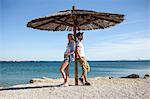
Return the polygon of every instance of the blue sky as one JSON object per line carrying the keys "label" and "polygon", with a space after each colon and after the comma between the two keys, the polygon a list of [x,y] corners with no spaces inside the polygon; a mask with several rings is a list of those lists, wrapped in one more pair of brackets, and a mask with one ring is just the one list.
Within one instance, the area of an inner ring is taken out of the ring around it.
{"label": "blue sky", "polygon": [[150,0],[0,0],[0,60],[12,60],[21,61],[28,60],[26,61],[33,60],[46,60],[51,61],[58,60],[63,61],[63,54],[65,50],[67,42],[67,31],[61,32],[54,32],[44,31],[28,28],[26,26],[27,22],[35,18],[49,15],[58,11],[63,10],[71,9],[74,4],[77,9],[81,9],[94,10],[100,12],[109,12],[114,13],[125,14],[125,21],[122,23],[113,27],[106,29],[88,31],[84,31],[84,39],[83,43],[85,47],[85,52],[88,60],[127,60],[146,59],[150,59],[150,18],[149,20],[150,14]]}

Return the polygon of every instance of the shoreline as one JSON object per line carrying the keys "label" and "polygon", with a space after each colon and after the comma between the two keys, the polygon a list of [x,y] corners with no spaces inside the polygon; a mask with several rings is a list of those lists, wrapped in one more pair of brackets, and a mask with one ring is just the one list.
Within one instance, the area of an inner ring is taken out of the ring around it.
{"label": "shoreline", "polygon": [[0,97],[2,97],[4,99],[10,99],[8,98],[15,99],[40,99],[71,99],[69,98],[74,99],[148,99],[150,94],[150,77],[142,78],[120,78],[102,77],[92,77],[94,78],[89,78],[89,82],[91,82],[91,86],[87,86],[83,85],[79,82],[79,85],[77,86],[74,85],[74,79],[72,78],[69,79],[69,84],[71,85],[67,87],[63,87],[59,86],[63,81],[63,79],[58,79],[44,78],[42,79],[46,79],[44,82],[44,80],[40,82],[36,82],[28,84],[17,85],[7,88],[1,88],[0,91]]}
{"label": "shoreline", "polygon": [[[30,84],[30,81],[27,82],[15,84],[10,84],[0,85],[0,89],[3,88],[14,87],[12,86],[23,85]],[[123,77],[119,76],[112,76],[114,77],[110,76],[95,76],[91,77],[88,78],[92,78],[98,78],[96,77],[107,78],[109,77],[114,78],[122,78],[126,77],[129,78],[126,76],[121,76]],[[56,80],[60,79],[58,80],[63,79],[61,77],[57,78],[56,78],[43,77],[39,78],[33,78],[30,80],[35,79],[46,79],[44,78],[48,79],[47,78],[51,80]],[[142,75],[135,74],[139,76],[140,79],[141,77],[141,79],[145,77],[146,74],[145,73]],[[70,79],[75,79],[71,77],[70,77]],[[44,81],[39,81],[42,82]],[[150,75],[149,73],[148,75]],[[131,73],[131,75],[132,75],[132,74]],[[128,74],[128,76],[129,76],[129,75]]]}

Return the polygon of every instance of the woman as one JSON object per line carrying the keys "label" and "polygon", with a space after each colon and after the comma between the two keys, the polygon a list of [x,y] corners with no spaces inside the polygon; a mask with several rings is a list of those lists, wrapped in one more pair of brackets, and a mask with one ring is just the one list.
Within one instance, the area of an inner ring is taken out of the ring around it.
{"label": "woman", "polygon": [[74,35],[72,34],[68,34],[68,42],[66,50],[64,54],[64,61],[60,68],[60,71],[64,80],[64,82],[62,86],[69,86],[68,81],[69,77],[68,70],[69,62],[70,64],[72,60],[73,62],[74,56],[75,46]]}

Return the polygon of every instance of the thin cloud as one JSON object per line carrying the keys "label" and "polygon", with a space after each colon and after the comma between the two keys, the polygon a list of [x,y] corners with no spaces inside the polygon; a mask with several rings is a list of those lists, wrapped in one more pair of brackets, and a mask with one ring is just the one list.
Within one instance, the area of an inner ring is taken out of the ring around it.
{"label": "thin cloud", "polygon": [[[99,43],[101,44],[110,43],[115,43],[117,44],[122,43],[120,44],[125,43],[131,43],[129,42],[133,40],[133,39],[148,38],[149,40],[150,36],[150,29],[148,30],[144,30],[132,32],[118,34],[107,37],[105,39],[101,39],[103,40]],[[97,43],[95,43],[91,45],[96,46],[97,46]]]}
{"label": "thin cloud", "polygon": [[[112,59],[110,60],[117,59],[130,59],[128,60],[137,59],[150,59],[150,51],[149,53],[150,47],[150,38],[149,40],[150,35],[147,35],[150,30],[143,30],[141,31],[131,32],[129,33],[117,35],[112,37],[111,39],[105,40],[105,42],[101,42],[96,44],[94,44],[91,46],[86,50],[87,56],[90,60],[94,60],[93,59],[97,60]],[[142,32],[142,35],[138,35],[141,34]],[[145,33],[146,31],[147,33],[147,34]]]}
{"label": "thin cloud", "polygon": [[128,21],[126,21],[119,25],[121,25],[134,24],[135,24],[139,23],[144,22],[148,23],[150,20],[146,19],[142,19],[140,20]]}

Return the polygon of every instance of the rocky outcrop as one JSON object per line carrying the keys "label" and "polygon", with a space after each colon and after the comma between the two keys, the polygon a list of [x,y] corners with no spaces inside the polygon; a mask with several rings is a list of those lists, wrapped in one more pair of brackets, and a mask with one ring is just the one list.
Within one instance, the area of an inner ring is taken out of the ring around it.
{"label": "rocky outcrop", "polygon": [[30,83],[43,82],[53,82],[53,79],[45,77],[41,78],[34,78],[29,81]]}
{"label": "rocky outcrop", "polygon": [[104,78],[108,79],[112,79],[114,77],[108,76]]}
{"label": "rocky outcrop", "polygon": [[129,75],[125,77],[120,77],[123,78],[137,78],[141,77],[137,74],[133,74]]}
{"label": "rocky outcrop", "polygon": [[144,78],[150,77],[150,74],[146,74],[145,73]]}

